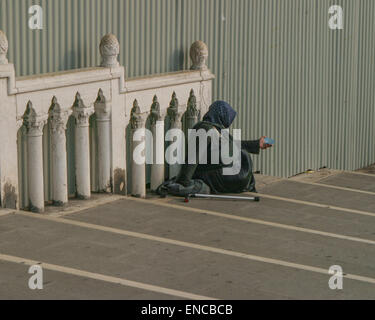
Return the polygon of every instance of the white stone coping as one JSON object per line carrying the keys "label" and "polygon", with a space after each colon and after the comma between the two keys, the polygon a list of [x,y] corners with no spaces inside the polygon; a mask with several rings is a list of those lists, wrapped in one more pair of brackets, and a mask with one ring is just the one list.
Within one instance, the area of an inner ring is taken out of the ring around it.
{"label": "white stone coping", "polygon": [[[189,92],[185,90],[185,86],[193,87],[197,94],[202,83],[209,82],[216,77],[208,70],[204,71],[198,70],[188,70],[124,79],[124,66],[109,68],[97,67],[76,69],[52,73],[19,77],[14,77],[14,64],[0,65],[0,78],[8,78],[8,95],[16,96],[17,116],[19,122],[24,112],[24,109],[28,101],[32,101],[38,114],[42,114],[47,113],[53,96],[56,96],[62,108],[65,109],[70,108],[74,100],[74,96],[79,90],[85,105],[92,105],[96,99],[97,95],[98,89],[102,89],[105,96],[113,99],[116,95],[125,97],[126,105],[130,105],[135,98],[142,100],[147,96],[148,100],[152,100],[153,94],[166,95],[162,105],[168,106],[171,94],[175,90],[182,100],[187,102]],[[113,81],[118,81],[117,93],[112,91],[114,88],[112,84]],[[198,97],[198,104],[201,99]]]}
{"label": "white stone coping", "polygon": [[79,85],[83,85],[88,83],[97,82],[105,80],[111,80],[114,78],[109,68],[105,68],[95,67],[96,68],[75,69],[66,71],[29,76],[17,77],[16,80],[17,93],[22,93],[39,91],[70,86]]}
{"label": "white stone coping", "polygon": [[124,81],[124,67],[112,68],[93,67],[89,68],[77,69],[31,76],[16,77],[15,84],[14,93],[23,93],[40,91],[77,85],[78,86],[90,83],[116,79],[120,79],[120,93],[134,92],[139,91],[167,87],[196,82],[211,80],[216,77],[209,71],[192,71],[188,70],[168,73],[158,74],[133,78],[129,78]]}
{"label": "white stone coping", "polygon": [[127,79],[125,84],[126,92],[133,92],[159,88],[166,87],[171,87],[183,84],[198,82],[202,81],[211,80],[216,77],[209,71],[202,72],[200,71],[194,71],[184,70],[186,71],[173,72],[169,73],[146,76],[135,78],[131,78]]}

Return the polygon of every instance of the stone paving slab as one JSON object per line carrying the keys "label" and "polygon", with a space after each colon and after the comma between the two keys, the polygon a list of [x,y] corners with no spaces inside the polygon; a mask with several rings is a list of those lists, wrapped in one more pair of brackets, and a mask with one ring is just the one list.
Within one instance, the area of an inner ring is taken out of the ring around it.
{"label": "stone paving slab", "polygon": [[375,240],[375,217],[355,214],[343,211],[332,210],[328,208],[324,208],[278,200],[263,198],[259,202],[245,201],[213,200],[191,199],[189,203],[183,203],[182,199],[176,198],[169,198],[168,202],[174,204],[180,205],[187,208],[197,208],[206,210],[210,210],[236,216],[256,219],[260,219],[264,221],[296,226],[306,228],[368,239]]}
{"label": "stone paving slab", "polygon": [[314,202],[322,204],[331,205],[350,209],[361,210],[375,213],[375,195],[366,194],[330,188],[308,184],[301,183],[290,180],[282,180],[284,181],[277,182],[262,189],[261,193],[293,199]]}
{"label": "stone paving slab", "polygon": [[345,172],[332,176],[330,176],[319,181],[319,183],[324,184],[330,185],[361,190],[366,191],[374,192],[375,197],[375,176],[369,176],[350,173]]}
{"label": "stone paving slab", "polygon": [[0,261],[0,300],[36,300],[47,299],[60,300],[64,299],[85,300],[89,299],[112,300],[133,300],[158,299],[165,300],[176,299],[176,297],[170,296],[135,288],[127,287],[117,284],[108,283],[103,281],[86,278],[49,270],[43,270],[43,290],[31,290],[28,285],[29,280],[32,274],[28,274],[29,266],[8,262]]}

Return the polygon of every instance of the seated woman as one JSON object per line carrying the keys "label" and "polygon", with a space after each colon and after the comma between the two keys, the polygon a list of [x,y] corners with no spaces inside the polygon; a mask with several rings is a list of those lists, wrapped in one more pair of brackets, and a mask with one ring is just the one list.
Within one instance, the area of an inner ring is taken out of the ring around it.
{"label": "seated woman", "polygon": [[[199,150],[199,144],[197,144],[197,160],[194,164],[190,164],[186,161],[177,177],[163,184],[159,189],[159,193],[169,193],[183,196],[190,193],[238,193],[246,191],[256,192],[255,185],[255,181],[252,170],[253,170],[252,160],[249,153],[259,154],[260,149],[266,149],[272,146],[264,142],[265,137],[261,137],[259,140],[241,141],[241,168],[237,174],[227,175],[223,174],[223,169],[225,166],[220,159],[219,164],[212,164],[209,157],[211,148],[210,139],[208,139],[207,147],[205,150],[208,161],[207,164],[200,164],[198,159],[200,159]],[[201,129],[208,131],[212,129],[216,129],[220,135],[222,129],[228,129],[233,122],[237,114],[235,110],[227,103],[223,101],[216,101],[210,106],[209,110],[204,116],[202,121],[197,123],[193,129],[197,130]],[[229,143],[233,143],[233,137],[229,134]]]}

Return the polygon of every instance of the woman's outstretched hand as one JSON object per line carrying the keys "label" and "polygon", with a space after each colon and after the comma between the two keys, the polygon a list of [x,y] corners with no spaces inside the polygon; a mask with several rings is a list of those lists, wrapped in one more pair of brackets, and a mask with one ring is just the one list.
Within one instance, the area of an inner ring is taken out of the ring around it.
{"label": "woman's outstretched hand", "polygon": [[265,143],[265,140],[266,136],[262,136],[260,139],[260,149],[264,150],[270,147],[272,147],[272,145],[268,144]]}

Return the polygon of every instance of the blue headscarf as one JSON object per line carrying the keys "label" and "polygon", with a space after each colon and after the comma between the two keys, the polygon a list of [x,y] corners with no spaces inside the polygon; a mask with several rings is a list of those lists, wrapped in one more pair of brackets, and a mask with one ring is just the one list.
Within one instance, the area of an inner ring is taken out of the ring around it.
{"label": "blue headscarf", "polygon": [[227,102],[223,101],[216,101],[209,107],[209,111],[204,115],[203,120],[220,126],[222,128],[227,128],[231,125],[235,118],[237,114],[237,113]]}

